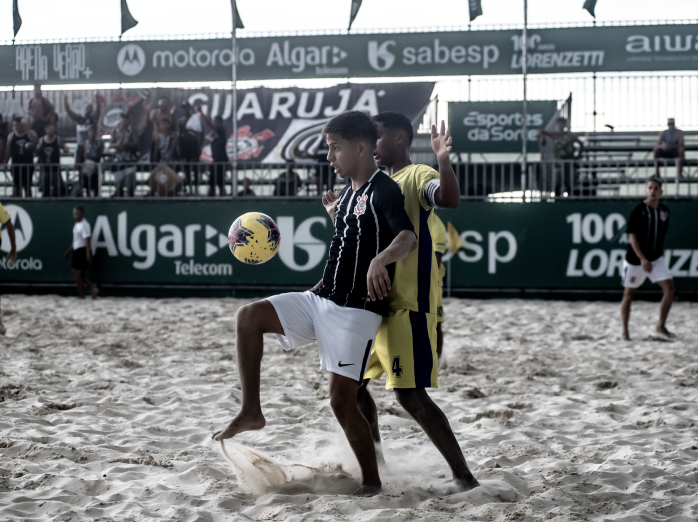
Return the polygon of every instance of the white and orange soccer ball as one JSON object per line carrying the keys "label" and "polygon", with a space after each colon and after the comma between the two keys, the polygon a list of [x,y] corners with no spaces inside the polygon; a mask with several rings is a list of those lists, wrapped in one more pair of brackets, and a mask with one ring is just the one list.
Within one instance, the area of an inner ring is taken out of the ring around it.
{"label": "white and orange soccer ball", "polygon": [[237,218],[230,227],[228,235],[228,241],[231,252],[241,262],[252,265],[261,264],[270,260],[278,251],[280,243],[280,232],[275,222],[268,215],[257,212],[249,212]]}

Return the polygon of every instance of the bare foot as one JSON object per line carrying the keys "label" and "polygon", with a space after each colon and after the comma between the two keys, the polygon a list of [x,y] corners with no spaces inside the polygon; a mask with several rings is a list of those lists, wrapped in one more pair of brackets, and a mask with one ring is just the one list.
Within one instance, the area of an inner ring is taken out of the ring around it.
{"label": "bare foot", "polygon": [[352,496],[363,497],[371,497],[380,494],[381,490],[381,486],[374,486],[366,484],[362,484],[356,491],[352,493]]}
{"label": "bare foot", "polygon": [[241,412],[232,420],[228,427],[223,430],[216,432],[212,435],[212,439],[219,441],[233,437],[239,433],[246,431],[259,430],[265,427],[266,421],[261,411],[255,412],[257,413],[247,414]]}
{"label": "bare foot", "polygon": [[450,495],[463,492],[468,491],[480,486],[479,482],[472,476],[468,479],[453,479],[451,482],[452,486],[448,488],[446,495]]}
{"label": "bare foot", "polygon": [[621,336],[621,340],[625,341],[629,341],[631,340],[629,335],[628,332],[623,332]]}
{"label": "bare foot", "polygon": [[93,300],[95,300],[97,297],[99,293],[99,289],[98,289],[97,285],[93,284],[91,290],[91,295]]}
{"label": "bare foot", "polygon": [[0,320],[0,335],[5,335],[6,331],[6,329]]}
{"label": "bare foot", "polygon": [[677,336],[668,330],[665,326],[658,326],[660,325],[656,326],[656,332],[670,338],[674,338]]}

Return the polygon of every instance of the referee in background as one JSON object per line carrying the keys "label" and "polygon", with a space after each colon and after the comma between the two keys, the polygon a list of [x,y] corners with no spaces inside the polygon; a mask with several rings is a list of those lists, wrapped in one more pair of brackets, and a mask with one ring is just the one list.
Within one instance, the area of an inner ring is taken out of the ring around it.
{"label": "referee in background", "polygon": [[621,304],[622,340],[630,340],[628,325],[632,300],[638,287],[642,285],[647,277],[653,283],[657,283],[662,289],[664,294],[660,307],[659,321],[656,326],[656,332],[668,337],[676,337],[666,329],[666,320],[673,301],[675,292],[672,278],[667,261],[664,257],[665,239],[669,224],[669,209],[658,201],[663,194],[661,179],[653,175],[647,182],[645,188],[646,199],[633,210],[628,221],[627,229],[629,241],[626,257],[623,264],[622,281],[624,288],[624,296]]}

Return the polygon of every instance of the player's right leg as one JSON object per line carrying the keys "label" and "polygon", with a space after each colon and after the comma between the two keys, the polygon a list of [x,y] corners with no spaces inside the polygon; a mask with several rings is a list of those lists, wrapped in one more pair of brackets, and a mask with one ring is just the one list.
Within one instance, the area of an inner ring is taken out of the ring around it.
{"label": "player's right leg", "polygon": [[263,429],[265,425],[265,420],[261,410],[260,395],[261,362],[263,354],[263,334],[268,333],[283,335],[284,331],[274,306],[267,300],[262,300],[241,307],[237,313],[237,326],[236,339],[237,361],[242,392],[242,399],[241,410],[226,428],[213,434],[212,438],[219,440],[230,438],[244,431]]}

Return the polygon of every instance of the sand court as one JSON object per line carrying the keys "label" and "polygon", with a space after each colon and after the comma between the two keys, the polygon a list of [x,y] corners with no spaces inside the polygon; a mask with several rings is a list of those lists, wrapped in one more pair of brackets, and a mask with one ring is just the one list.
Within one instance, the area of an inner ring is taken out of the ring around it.
{"label": "sand court", "polygon": [[449,469],[421,430],[381,385],[370,386],[378,408],[388,468],[383,474],[384,494],[370,499],[347,497],[358,485],[359,467],[330,409],[327,377],[320,370],[315,346],[284,353],[273,336],[266,336],[262,378],[262,406],[268,424],[264,430],[241,434],[225,446],[235,465],[227,460],[211,433],[226,426],[239,407],[240,395],[235,357],[235,312],[245,299],[154,299],[106,298],[91,302],[53,296],[6,296],[2,302],[7,336],[0,338],[0,520],[175,520],[198,521],[247,520],[617,520],[696,521],[698,510],[698,303],[675,302],[668,324],[680,337],[670,342],[654,334],[659,303],[635,302],[631,318],[632,342],[621,342],[618,303],[504,300],[446,300],[445,347],[448,363],[432,396],[446,413],[481,489],[447,496]]}

